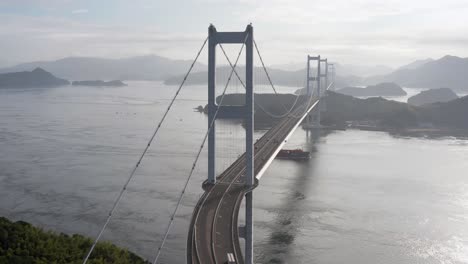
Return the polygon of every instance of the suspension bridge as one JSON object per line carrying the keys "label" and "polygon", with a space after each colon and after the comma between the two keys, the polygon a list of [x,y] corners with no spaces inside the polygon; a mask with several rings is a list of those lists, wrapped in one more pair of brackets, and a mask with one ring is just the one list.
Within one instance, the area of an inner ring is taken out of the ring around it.
{"label": "suspension bridge", "polygon": [[[334,65],[319,56],[307,56],[306,86],[303,93],[298,94],[291,106],[280,105],[285,111],[281,114],[272,114],[254,99],[254,70],[253,59],[255,50],[274,94],[278,94],[254,38],[253,25],[248,25],[244,32],[219,32],[211,24],[206,38],[157,126],[110,210],[105,222],[82,263],[86,264],[111,219],[136,171],[154,140],[205,46],[208,46],[208,128],[196,155],[190,171],[178,199],[153,262],[157,263],[169,234],[177,212],[206,143],[208,143],[208,172],[207,179],[202,185],[204,192],[195,206],[190,224],[187,242],[187,263],[192,264],[240,263],[253,264],[253,238],[254,234],[253,205],[253,191],[259,185],[259,180],[288,139],[302,123],[305,129],[320,128],[321,99],[325,91],[333,87],[335,74]],[[226,113],[242,120],[245,127],[245,152],[221,173],[216,175],[216,120]],[[254,143],[254,105],[270,116],[277,119],[277,123]],[[221,95],[216,98],[216,54],[218,46],[229,64],[230,72]],[[245,90],[244,105],[227,105],[223,103],[229,84],[234,77]],[[222,44],[240,44],[241,46],[236,58],[232,63]],[[238,62],[245,49],[245,81],[237,70]],[[240,227],[238,220],[243,199],[245,199],[245,224]],[[245,239],[245,247],[242,251],[240,239]],[[310,63],[316,63],[315,68]]]}

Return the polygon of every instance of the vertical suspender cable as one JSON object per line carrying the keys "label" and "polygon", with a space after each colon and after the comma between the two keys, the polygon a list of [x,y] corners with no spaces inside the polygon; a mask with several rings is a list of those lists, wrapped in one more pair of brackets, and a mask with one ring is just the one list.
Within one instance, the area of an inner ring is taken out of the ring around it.
{"label": "vertical suspender cable", "polygon": [[254,45],[258,55],[261,63],[266,75],[269,82],[275,93],[276,94],[278,94],[276,88],[275,88],[270,76],[267,70],[262,57],[259,51],[256,41],[254,39]]}
{"label": "vertical suspender cable", "polygon": [[[280,115],[278,115],[268,112],[268,110],[264,108],[261,104],[256,101],[255,100],[255,105],[257,106],[264,112],[270,116],[274,118],[281,118],[285,117],[290,114],[296,105],[300,97],[301,96],[296,96],[296,98],[289,110],[287,110],[284,104],[280,101],[280,103],[286,111],[286,112]],[[231,68],[233,67],[233,66],[226,53],[222,45],[220,43],[219,45]],[[234,70],[234,72],[244,89],[246,89],[246,86],[240,77],[236,70]],[[278,96],[278,94],[272,83],[271,82],[271,87],[272,87],[274,91],[276,96]],[[265,72],[267,72],[266,68],[264,68]],[[271,81],[270,77],[268,79]],[[259,51],[258,54],[260,55]]]}
{"label": "vertical suspender cable", "polygon": [[215,113],[212,121],[209,125],[209,127],[205,135],[201,144],[198,152],[193,163],[189,174],[187,178],[184,186],[178,199],[177,204],[172,214],[162,241],[159,247],[155,258],[152,264],[156,264],[166,241],[176,215],[178,209],[184,196],[186,189],[196,167],[197,163],[205,144],[209,134],[215,122],[218,112],[222,105],[226,91],[232,77],[235,68],[238,62],[248,36],[247,33],[238,55],[233,69],[232,69],[226,84],[223,91],[222,95],[218,104],[218,107]]}
{"label": "vertical suspender cable", "polygon": [[139,158],[136,164],[132,170],[123,187],[121,190],[110,211],[105,222],[84,259],[82,264],[86,264],[90,256],[101,237],[112,217],[115,210],[119,204],[125,191],[127,187],[134,175],[141,162],[148,150],[151,144],[158,132],[167,115],[175,101],[178,95],[186,81],[201,53],[209,38],[206,38],[203,43],[195,58],[176,92],[171,101],[159,123]]}

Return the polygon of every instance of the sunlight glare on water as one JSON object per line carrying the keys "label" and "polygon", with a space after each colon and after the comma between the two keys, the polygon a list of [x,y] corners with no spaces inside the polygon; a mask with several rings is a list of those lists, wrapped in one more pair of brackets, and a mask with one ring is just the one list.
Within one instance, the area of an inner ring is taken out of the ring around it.
{"label": "sunlight glare on water", "polygon": [[[434,263],[460,264],[468,262],[468,148],[468,140],[448,137],[439,139],[398,137],[381,132],[370,132],[353,130],[333,132],[318,138],[312,145],[307,142],[305,132],[300,127],[287,143],[286,148],[304,148],[312,151],[312,159],[306,162],[275,160],[261,179],[260,185],[255,191],[255,245],[256,263]],[[129,86],[116,88],[71,87],[27,89],[1,89],[0,95],[0,215],[16,220],[24,220],[55,231],[95,236],[114,200],[176,88],[150,82],[130,82]],[[207,126],[206,116],[192,109],[206,103],[206,86],[193,86],[185,89],[131,184],[104,237],[149,259],[153,258],[178,196]],[[163,263],[184,263],[187,230],[193,207],[202,192],[200,183],[206,178],[206,152],[204,152],[178,215],[162,257]],[[223,122],[226,154],[236,155],[242,140],[242,124]],[[219,155],[220,164],[233,160],[231,155]],[[256,131],[255,138],[259,137],[265,131]]]}

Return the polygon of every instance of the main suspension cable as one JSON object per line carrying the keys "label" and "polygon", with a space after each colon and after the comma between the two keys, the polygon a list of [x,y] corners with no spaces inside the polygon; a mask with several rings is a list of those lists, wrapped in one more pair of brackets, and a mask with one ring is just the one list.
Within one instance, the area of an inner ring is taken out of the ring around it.
{"label": "main suspension cable", "polygon": [[191,65],[189,69],[185,75],[180,85],[172,99],[163,116],[159,122],[157,126],[143,151],[121,190],[110,211],[104,224],[100,230],[97,236],[88,252],[83,261],[83,264],[86,264],[91,254],[95,248],[112,217],[123,196],[124,192],[126,191],[127,187],[134,175],[144,157],[157,134],[161,126],[168,114],[175,101],[187,79],[207,42],[209,38],[206,38]]}
{"label": "main suspension cable", "polygon": [[222,103],[233,74],[245,45],[248,35],[247,33],[245,38],[235,62],[234,68],[232,69],[225,86],[217,108],[212,120],[206,133],[203,139],[198,152],[193,163],[189,174],[186,180],[183,190],[182,190],[175,208],[172,214],[162,241],[159,247],[155,258],[152,264],[156,264],[166,241],[171,228],[175,218],[175,216],[183,198],[188,185],[195,169],[198,161],[207,139],[210,132],[215,122],[218,113],[220,108],[222,107]]}
{"label": "main suspension cable", "polygon": [[[297,103],[300,96],[296,96],[296,98],[289,110],[287,110],[283,103],[280,101],[281,104],[286,111],[286,112],[280,115],[274,114],[265,109],[262,105],[255,100],[254,102],[256,106],[257,106],[264,112],[274,118],[282,118],[288,115],[292,112],[294,108]],[[222,45],[220,43],[219,45],[221,49],[231,68],[233,68],[233,66]],[[246,89],[246,86],[240,77],[237,71],[234,68],[234,72],[243,87]],[[278,95],[273,85],[272,86],[272,87],[276,95],[277,97]],[[271,81],[270,77],[269,80]],[[265,71],[266,73],[266,68]]]}

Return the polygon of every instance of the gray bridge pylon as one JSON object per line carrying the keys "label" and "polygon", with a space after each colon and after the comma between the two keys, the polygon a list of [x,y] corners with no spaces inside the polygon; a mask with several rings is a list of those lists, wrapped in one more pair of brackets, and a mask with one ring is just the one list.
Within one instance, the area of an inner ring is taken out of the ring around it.
{"label": "gray bridge pylon", "polygon": [[[218,32],[214,26],[210,25],[209,29],[208,50],[208,126],[212,126],[208,136],[208,184],[216,184],[215,159],[216,132],[214,119],[216,118],[215,114],[218,108],[221,107],[221,113],[225,111],[244,119],[245,123],[246,133],[245,148],[246,146],[246,161],[245,184],[251,188],[254,184],[254,149],[253,145],[254,107],[253,78],[253,27],[249,24],[244,32]],[[245,44],[246,52],[245,83],[246,87],[245,104],[240,106],[219,106],[216,102],[216,45],[225,44]],[[253,264],[253,190],[245,194],[245,206],[246,208],[244,236],[245,240],[245,264]]]}

